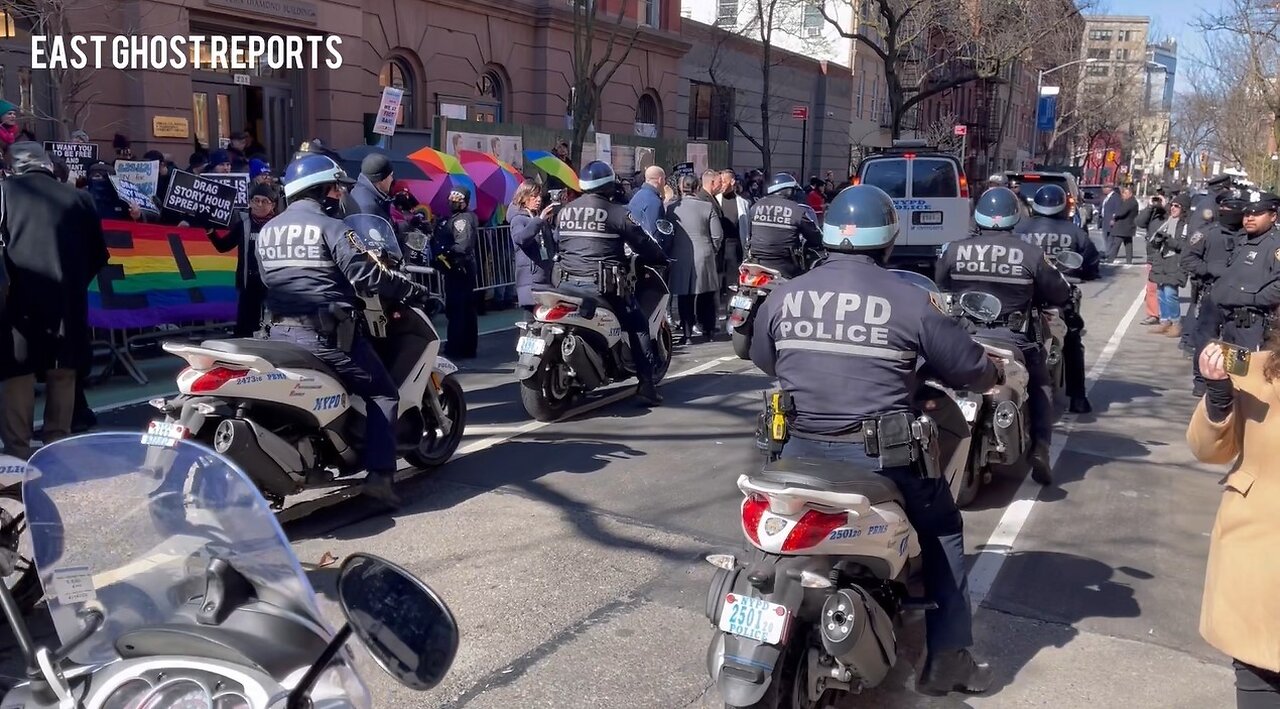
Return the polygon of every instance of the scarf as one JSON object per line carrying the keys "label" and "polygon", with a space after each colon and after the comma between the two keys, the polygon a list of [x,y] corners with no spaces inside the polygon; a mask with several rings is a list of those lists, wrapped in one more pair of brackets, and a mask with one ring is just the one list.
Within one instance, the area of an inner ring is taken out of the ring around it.
{"label": "scarf", "polygon": [[17,124],[10,126],[0,124],[0,142],[7,146],[15,143],[21,130],[21,126]]}

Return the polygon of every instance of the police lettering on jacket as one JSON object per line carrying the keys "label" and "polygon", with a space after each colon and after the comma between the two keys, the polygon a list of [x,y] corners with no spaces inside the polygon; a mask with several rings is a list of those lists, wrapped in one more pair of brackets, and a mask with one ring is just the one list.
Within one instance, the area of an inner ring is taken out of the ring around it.
{"label": "police lettering on jacket", "polygon": [[594,277],[602,264],[606,266],[620,266],[626,263],[625,246],[629,246],[646,260],[655,261],[663,258],[662,248],[637,223],[626,206],[615,204],[599,195],[589,194],[578,198],[560,208],[557,223],[557,242],[561,268],[566,275],[582,277]]}
{"label": "police lettering on jacket", "polygon": [[925,292],[891,274],[865,256],[832,253],[823,264],[775,289],[757,314],[750,359],[767,374],[777,377],[783,389],[790,393],[796,407],[795,430],[819,435],[841,435],[866,418],[910,409],[916,384],[916,364],[922,356],[948,386],[960,388],[970,385],[991,386],[996,374],[981,348],[956,322],[941,313]]}
{"label": "police lettering on jacket", "polygon": [[1001,315],[1005,316],[1018,312],[1027,313],[1034,304],[1061,306],[1070,302],[1070,286],[1049,262],[1043,251],[1005,232],[979,230],[976,235],[947,244],[937,265],[935,281],[942,290],[961,293],[979,290],[995,296],[1001,301]]}
{"label": "police lettering on jacket", "polygon": [[333,261],[324,242],[324,232],[320,225],[312,223],[307,224],[291,223],[278,224],[273,219],[261,229],[258,236],[258,255],[263,268],[297,267],[304,268],[327,268],[333,266]]}
{"label": "police lettering on jacket", "polygon": [[755,258],[767,258],[790,259],[792,250],[805,244],[816,246],[820,243],[821,234],[817,229],[815,217],[810,207],[773,194],[760,200],[752,208],[748,247]]}

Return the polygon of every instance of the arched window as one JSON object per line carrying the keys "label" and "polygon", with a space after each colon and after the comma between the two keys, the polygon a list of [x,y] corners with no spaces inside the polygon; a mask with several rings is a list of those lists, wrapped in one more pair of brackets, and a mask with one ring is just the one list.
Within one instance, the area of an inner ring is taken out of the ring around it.
{"label": "arched window", "polygon": [[653,138],[658,137],[661,112],[657,98],[651,93],[646,93],[640,96],[636,110],[634,130],[636,135]]}
{"label": "arched window", "polygon": [[398,58],[389,59],[384,65],[379,75],[380,87],[391,87],[400,89],[404,92],[397,117],[397,127],[407,127],[412,128],[416,126],[416,118],[414,90],[414,79],[412,71],[407,62]]}
{"label": "arched window", "polygon": [[475,103],[473,120],[494,123],[504,121],[504,104],[505,88],[503,80],[499,73],[493,69],[482,73],[476,84],[477,99]]}

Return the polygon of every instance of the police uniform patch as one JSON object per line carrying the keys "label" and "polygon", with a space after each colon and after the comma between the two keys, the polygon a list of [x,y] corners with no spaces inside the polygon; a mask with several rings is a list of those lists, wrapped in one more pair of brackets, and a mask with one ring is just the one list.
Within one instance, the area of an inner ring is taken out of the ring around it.
{"label": "police uniform patch", "polygon": [[1204,237],[1203,233],[1196,231],[1190,238],[1190,244],[1194,245],[1201,241]]}
{"label": "police uniform patch", "polygon": [[454,221],[454,229],[455,233],[459,235],[463,235],[467,234],[468,230],[468,225],[465,221],[461,220]]}
{"label": "police uniform patch", "polygon": [[1214,211],[1210,208],[1206,208],[1202,210],[1202,216],[1204,220],[1209,221],[1213,221],[1215,216]]}
{"label": "police uniform patch", "polygon": [[1280,249],[1278,249],[1274,252],[1274,256],[1277,261],[1280,261]]}

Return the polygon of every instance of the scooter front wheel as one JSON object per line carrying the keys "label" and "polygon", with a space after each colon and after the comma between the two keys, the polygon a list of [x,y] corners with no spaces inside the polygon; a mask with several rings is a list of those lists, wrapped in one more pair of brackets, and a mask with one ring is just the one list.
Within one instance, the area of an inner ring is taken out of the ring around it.
{"label": "scooter front wheel", "polygon": [[448,377],[443,380],[439,394],[441,408],[450,421],[451,427],[448,435],[442,435],[438,427],[434,425],[424,435],[415,450],[406,453],[405,459],[416,468],[423,469],[438,467],[448,462],[456,452],[464,436],[467,413],[467,409],[463,389],[455,377]]}

